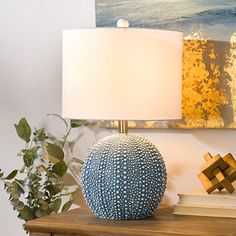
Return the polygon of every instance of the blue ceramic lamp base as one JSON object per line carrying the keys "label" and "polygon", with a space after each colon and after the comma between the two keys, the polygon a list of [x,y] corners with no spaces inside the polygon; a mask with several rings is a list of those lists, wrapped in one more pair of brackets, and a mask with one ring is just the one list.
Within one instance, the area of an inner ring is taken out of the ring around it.
{"label": "blue ceramic lamp base", "polygon": [[141,137],[129,134],[115,134],[102,139],[93,146],[89,153],[85,162],[82,174],[82,183],[84,196],[89,206],[95,215],[100,218],[121,220],[140,219],[148,217],[152,215],[160,202],[163,196],[166,186],[167,177],[165,165],[161,155],[155,146],[147,140]]}

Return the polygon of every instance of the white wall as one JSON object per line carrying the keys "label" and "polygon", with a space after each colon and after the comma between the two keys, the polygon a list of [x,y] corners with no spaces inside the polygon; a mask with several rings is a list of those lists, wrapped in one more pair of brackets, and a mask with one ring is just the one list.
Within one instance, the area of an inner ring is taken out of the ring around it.
{"label": "white wall", "polygon": [[[61,113],[61,29],[94,26],[95,17],[94,6],[94,0],[0,0],[0,168],[8,172],[14,168],[19,168],[21,162],[16,154],[21,147],[22,143],[16,136],[13,125],[24,115],[34,126],[40,125],[49,127],[60,134],[61,127],[56,125],[53,119],[45,119],[45,113]],[[137,130],[130,131],[150,139],[156,144],[163,156],[167,165],[169,180],[164,202],[171,204],[177,201],[176,194],[181,191],[186,191],[200,186],[197,178],[198,168],[203,162],[202,155],[208,151],[214,154],[219,153],[223,155],[230,151],[236,156],[236,131],[231,130]],[[0,225],[1,235],[14,236],[26,235],[21,228],[22,222],[17,218],[9,203],[7,195],[0,183]],[[95,140],[92,133],[85,135],[84,142],[86,147]],[[83,149],[84,143],[82,149],[78,152],[83,156],[87,148]],[[99,136],[107,135],[110,131],[102,131]]]}
{"label": "white wall", "polygon": [[[8,172],[14,168],[20,168],[22,161],[15,155],[22,147],[22,143],[16,136],[13,124],[17,122],[23,116],[27,117],[30,123],[35,126],[46,124],[47,120],[44,114],[51,113],[61,113],[61,40],[62,30],[68,28],[90,27],[95,25],[95,12],[93,0],[0,0],[0,168]],[[0,184],[0,235],[13,236],[20,236],[25,234],[21,227],[22,223],[17,217],[11,206],[9,205],[8,196],[3,190],[2,184]]]}

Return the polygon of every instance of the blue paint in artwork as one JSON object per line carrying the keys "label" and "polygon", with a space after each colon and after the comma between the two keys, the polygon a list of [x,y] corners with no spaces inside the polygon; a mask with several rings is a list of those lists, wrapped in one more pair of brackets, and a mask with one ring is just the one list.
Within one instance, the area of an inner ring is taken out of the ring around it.
{"label": "blue paint in artwork", "polygon": [[129,20],[131,27],[142,27],[175,30],[183,31],[187,35],[193,32],[203,32],[206,36],[213,40],[218,40],[229,41],[230,38],[236,30],[236,0],[165,0],[167,1],[159,0],[147,0],[143,1],[137,0],[96,0],[96,14],[97,26],[116,26],[116,21],[120,18],[125,18]]}

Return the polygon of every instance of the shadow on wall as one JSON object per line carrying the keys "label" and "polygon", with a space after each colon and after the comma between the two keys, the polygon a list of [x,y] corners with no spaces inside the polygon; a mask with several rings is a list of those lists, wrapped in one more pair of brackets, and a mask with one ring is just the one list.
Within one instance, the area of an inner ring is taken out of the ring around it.
{"label": "shadow on wall", "polygon": [[[197,140],[201,143],[219,151],[230,152],[236,155],[236,129],[151,129],[146,130],[144,129],[140,129],[134,130],[133,128],[132,132],[135,133],[144,134],[149,133],[153,135],[154,134],[158,135],[163,134],[169,134],[180,135],[180,139],[176,140],[178,142],[182,142],[181,135],[187,134],[191,135]],[[223,152],[222,155],[224,154]]]}
{"label": "shadow on wall", "polygon": [[208,129],[204,130],[202,129],[200,130],[195,130],[193,131],[193,135],[200,141],[210,146],[210,147],[224,151],[226,152],[224,153],[221,154],[223,155],[229,152],[233,154],[233,155],[236,154],[236,130],[234,129],[228,129],[220,130]]}
{"label": "shadow on wall", "polygon": [[76,192],[74,198],[75,196],[74,204],[79,206],[81,207],[85,207],[87,206],[84,198],[83,195],[81,187],[79,186],[78,185],[73,176],[68,173],[64,176],[63,180],[64,180],[66,185],[70,186],[74,186],[76,185],[78,186],[78,190]]}
{"label": "shadow on wall", "polygon": [[[184,170],[183,169],[179,164],[174,164],[170,167],[169,167],[167,171],[168,175],[168,179],[166,189],[171,192],[174,191],[175,179],[182,175],[183,175]],[[172,201],[168,195],[166,194],[165,194],[162,200],[161,204],[169,206],[172,205]]]}
{"label": "shadow on wall", "polygon": [[189,191],[196,188],[201,188],[202,186],[196,175],[199,173],[199,168],[204,162],[203,156],[206,152],[210,152],[213,155],[219,154],[223,156],[231,152],[236,158],[236,130],[230,129],[159,129],[147,130],[141,129],[139,130],[132,130],[132,132],[138,135],[141,135],[153,140],[157,145],[164,157],[167,167],[168,179],[167,190],[162,203],[165,204],[170,205],[177,201],[177,193],[182,192]]}

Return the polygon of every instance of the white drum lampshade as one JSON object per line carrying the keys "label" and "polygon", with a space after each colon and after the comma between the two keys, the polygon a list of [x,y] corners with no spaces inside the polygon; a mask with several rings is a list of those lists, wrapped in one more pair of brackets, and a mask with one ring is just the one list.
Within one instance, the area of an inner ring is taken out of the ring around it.
{"label": "white drum lampshade", "polygon": [[181,118],[182,54],[182,33],[178,32],[148,29],[126,28],[98,28],[94,29],[67,30],[63,32],[63,83],[62,116],[76,119],[105,120],[160,120],[179,119]]}

